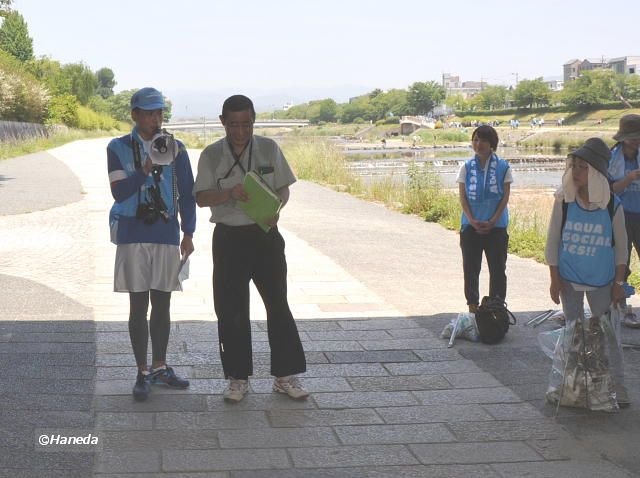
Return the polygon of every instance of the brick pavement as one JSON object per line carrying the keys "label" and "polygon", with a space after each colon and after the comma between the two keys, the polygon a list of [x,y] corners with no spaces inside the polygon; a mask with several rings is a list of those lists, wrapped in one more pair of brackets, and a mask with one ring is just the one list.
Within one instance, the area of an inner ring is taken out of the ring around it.
{"label": "brick pavement", "polygon": [[[437,335],[462,302],[459,254],[454,233],[305,182],[296,185],[282,220],[290,270],[290,297],[310,364],[303,380],[313,394],[307,402],[295,402],[270,392],[269,359],[263,311],[257,299],[252,305],[255,372],[248,397],[238,405],[226,405],[219,396],[224,386],[218,353],[210,284],[210,234],[206,210],[200,210],[191,274],[184,291],[173,296],[169,362],[193,383],[188,392],[154,388],[149,402],[135,403],[130,396],[135,371],[127,335],[127,295],[111,293],[113,246],[108,242],[107,213],[110,202],[104,157],[105,139],[75,142],[49,152],[80,178],[83,200],[44,211],[0,217],[0,273],[46,289],[67,311],[69,298],[91,314],[89,336],[67,331],[57,360],[68,354],[74,365],[93,365],[91,416],[86,418],[86,406],[71,405],[52,426],[89,427],[101,441],[89,472],[85,454],[70,452],[45,453],[40,449],[21,462],[2,463],[0,476],[101,476],[260,477],[575,476],[632,476],[640,470],[630,438],[638,438],[630,429],[616,455],[599,445],[616,436],[609,428],[604,438],[600,431],[614,420],[608,416],[564,410],[557,420],[541,400],[547,367],[535,344],[535,332],[514,327],[507,341],[496,348],[461,342],[452,350]],[[28,313],[44,294],[35,286],[11,322],[3,324],[2,356],[8,357],[19,349],[40,351],[43,346],[51,350],[53,338],[40,333],[62,318],[53,313],[38,323]],[[545,306],[546,270],[531,261],[509,257],[509,277],[528,278],[524,281],[510,280],[511,305],[522,321]],[[58,380],[81,381],[79,389],[49,390],[52,404],[86,395],[86,370],[56,367],[50,373],[68,374]],[[26,420],[27,414],[51,411],[38,404],[12,411],[11,436],[24,418],[22,455],[34,425]],[[638,419],[634,408],[615,415],[616,427]],[[88,340],[95,358],[78,356],[86,346],[74,350],[73,343]],[[28,320],[32,331],[26,338],[17,334],[17,322]],[[18,381],[19,392],[28,392],[27,385]],[[13,451],[11,443],[0,442],[0,446]],[[84,422],[73,416],[82,410]]]}

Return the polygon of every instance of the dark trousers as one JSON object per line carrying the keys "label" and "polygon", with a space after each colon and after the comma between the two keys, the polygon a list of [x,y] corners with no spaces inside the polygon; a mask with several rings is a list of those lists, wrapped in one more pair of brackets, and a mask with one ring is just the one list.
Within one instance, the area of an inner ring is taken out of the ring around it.
{"label": "dark trousers", "polygon": [[267,315],[268,338],[271,352],[271,374],[278,377],[306,372],[306,361],[296,325],[287,301],[287,266],[284,251],[285,245],[284,240],[276,227],[266,233],[256,225],[246,226],[229,226],[217,224],[213,236],[213,280],[214,306],[218,321],[219,347],[225,378],[247,379],[253,373],[249,297],[249,281],[253,281],[263,300]]}
{"label": "dark trousers", "polygon": [[507,280],[506,275],[506,266],[508,242],[509,237],[505,228],[494,228],[487,234],[479,234],[469,225],[460,234],[460,244],[462,252],[464,277],[464,291],[467,304],[479,305],[479,277],[481,269],[483,251],[486,257],[490,276],[489,296],[506,299]]}
{"label": "dark trousers", "polygon": [[[130,301],[129,330],[130,338],[137,365],[147,365],[148,336],[150,332],[152,347],[152,356],[153,362],[165,362],[170,330],[170,305],[171,293],[157,290],[129,293]],[[147,316],[149,301],[150,299],[152,308],[148,324]]]}

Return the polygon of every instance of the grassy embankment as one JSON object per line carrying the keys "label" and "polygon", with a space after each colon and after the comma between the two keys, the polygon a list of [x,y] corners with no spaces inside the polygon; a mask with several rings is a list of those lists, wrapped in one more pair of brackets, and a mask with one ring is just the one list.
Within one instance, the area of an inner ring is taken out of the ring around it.
{"label": "grassy embankment", "polygon": [[[303,141],[290,136],[283,143],[283,148],[298,177],[321,183],[366,199],[381,202],[394,209],[419,216],[430,222],[436,222],[451,230],[459,230],[461,210],[457,193],[443,189],[436,174],[427,170],[413,166],[408,169],[409,181],[405,182],[392,176],[366,184],[349,171],[346,157],[338,147],[317,137],[322,135],[313,133],[313,129],[307,129]],[[515,189],[510,200],[509,252],[522,257],[531,258],[539,262],[544,262],[544,249],[548,224],[553,201],[552,192]],[[531,130],[528,126],[515,131],[503,127],[497,128],[501,137],[517,137],[517,146],[527,149],[553,148],[555,152],[566,151],[579,145],[589,136],[601,136],[612,144],[611,137],[616,131],[620,110],[616,110],[617,117],[594,127],[590,124],[593,119],[587,116],[584,123]],[[422,145],[469,145],[471,128],[465,130],[440,130],[418,131]],[[373,128],[366,132],[362,140],[377,144],[384,133]],[[387,148],[406,147],[411,144],[412,138],[387,139]],[[629,281],[636,287],[640,286],[640,274],[634,273]],[[639,266],[634,255],[632,270],[638,270]],[[599,118],[605,117],[600,111]],[[313,140],[307,136],[317,136]]]}

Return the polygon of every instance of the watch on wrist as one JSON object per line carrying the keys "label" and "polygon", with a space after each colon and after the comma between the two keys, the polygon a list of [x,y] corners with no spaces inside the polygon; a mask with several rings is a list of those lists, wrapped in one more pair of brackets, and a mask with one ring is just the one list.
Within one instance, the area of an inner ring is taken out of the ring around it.
{"label": "watch on wrist", "polygon": [[626,283],[623,281],[615,281],[616,284],[620,286],[622,286]]}

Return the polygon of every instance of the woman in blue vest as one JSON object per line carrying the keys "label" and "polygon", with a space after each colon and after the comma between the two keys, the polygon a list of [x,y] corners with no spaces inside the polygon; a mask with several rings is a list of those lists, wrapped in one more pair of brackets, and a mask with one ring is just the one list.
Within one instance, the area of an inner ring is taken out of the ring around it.
{"label": "woman in blue vest", "polygon": [[[627,261],[626,278],[630,275],[630,262],[632,250],[634,247],[640,258],[640,114],[627,114],[620,118],[619,129],[613,138],[617,142],[611,151],[611,156],[608,171],[612,191],[619,196],[623,205],[628,242],[627,247],[629,256]],[[633,328],[640,328],[640,322],[637,315],[630,311],[625,315],[623,323],[627,326]]]}
{"label": "woman in blue vest", "polygon": [[464,288],[465,296],[470,312],[475,313],[479,303],[479,279],[483,252],[486,257],[490,276],[489,295],[505,300],[507,287],[506,268],[508,241],[507,227],[508,223],[508,214],[507,205],[510,193],[510,186],[513,180],[509,164],[495,154],[498,144],[498,134],[492,126],[483,125],[474,130],[471,138],[475,156],[463,164],[458,174],[459,194],[463,212],[461,221],[460,244],[462,252],[464,276]]}
{"label": "woman in blue vest", "polygon": [[[623,301],[625,296],[623,288],[628,253],[624,214],[617,197],[611,194],[606,172],[611,152],[600,138],[590,138],[579,148],[569,155],[566,170],[562,179],[562,186],[557,192],[549,227],[545,255],[550,271],[550,297],[557,305],[561,301],[568,329],[584,319],[584,300],[585,294],[594,318],[600,317],[609,309],[611,304]],[[621,388],[618,392],[617,402],[621,407],[629,404],[625,391]]]}

